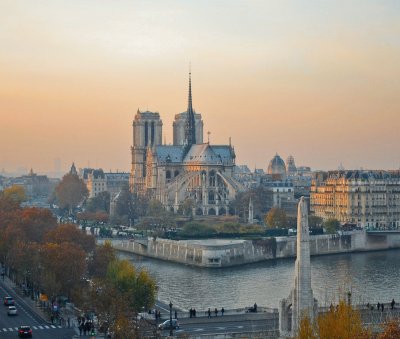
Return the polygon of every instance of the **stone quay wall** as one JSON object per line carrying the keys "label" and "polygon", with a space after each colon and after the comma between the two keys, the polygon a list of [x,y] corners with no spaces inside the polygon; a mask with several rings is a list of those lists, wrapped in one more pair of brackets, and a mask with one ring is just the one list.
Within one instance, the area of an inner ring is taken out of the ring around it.
{"label": "stone quay wall", "polygon": [[[267,238],[258,240],[241,240],[179,241],[157,238],[158,239],[149,238],[133,240],[111,240],[115,249],[140,255],[190,265],[202,267],[228,267],[272,259],[296,257],[296,236],[288,237]],[[363,231],[355,231],[342,234],[310,236],[310,255],[322,255],[365,251],[382,250],[393,248],[400,248],[400,234],[378,234],[370,235]]]}

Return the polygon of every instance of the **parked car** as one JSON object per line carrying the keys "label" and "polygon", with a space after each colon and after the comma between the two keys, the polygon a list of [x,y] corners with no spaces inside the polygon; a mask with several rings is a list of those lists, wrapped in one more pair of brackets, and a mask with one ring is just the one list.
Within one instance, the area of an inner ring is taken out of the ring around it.
{"label": "parked car", "polygon": [[8,316],[15,315],[17,315],[17,310],[15,306],[9,306],[8,309],[8,313],[7,311]]}
{"label": "parked car", "polygon": [[18,330],[18,335],[19,337],[28,338],[32,338],[32,328],[31,330],[30,326],[20,326]]}
{"label": "parked car", "polygon": [[9,306],[13,306],[14,304],[14,299],[12,297],[8,296],[7,295],[4,299],[4,305]]}
{"label": "parked car", "polygon": [[[159,324],[158,328],[162,330],[165,329],[169,329],[170,327],[170,320],[167,320],[160,324]],[[172,319],[172,325],[173,329],[179,329],[179,323],[177,319]]]}

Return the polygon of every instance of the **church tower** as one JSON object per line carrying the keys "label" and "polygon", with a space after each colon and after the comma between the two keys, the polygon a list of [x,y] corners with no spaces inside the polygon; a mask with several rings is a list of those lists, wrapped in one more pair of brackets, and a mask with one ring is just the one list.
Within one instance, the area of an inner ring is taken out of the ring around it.
{"label": "church tower", "polygon": [[187,114],[185,128],[185,146],[189,149],[192,145],[196,144],[196,139],[195,122],[194,111],[192,105],[192,101],[191,80],[191,71],[189,74],[189,84],[188,103]]}
{"label": "church tower", "polygon": [[194,138],[195,144],[203,144],[203,123],[202,119],[201,114],[196,112],[193,108],[192,103],[191,78],[191,73],[189,73],[189,85],[188,106],[187,110],[184,112],[176,114],[173,123],[173,145],[180,146],[187,145],[187,137],[188,133],[190,134],[189,130],[193,131],[193,119],[194,121]]}
{"label": "church tower", "polygon": [[158,112],[152,112],[148,111],[142,112],[138,109],[132,124],[133,128],[133,144],[131,148],[132,162],[130,178],[130,191],[140,194],[144,194],[146,190],[145,182],[146,172],[146,158],[147,148],[151,148],[162,144],[162,121]]}

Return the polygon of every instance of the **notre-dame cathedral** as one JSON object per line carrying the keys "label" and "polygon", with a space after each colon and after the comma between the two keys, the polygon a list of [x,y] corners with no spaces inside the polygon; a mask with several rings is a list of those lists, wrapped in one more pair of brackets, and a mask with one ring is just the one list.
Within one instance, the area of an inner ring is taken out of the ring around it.
{"label": "notre-dame cathedral", "polygon": [[168,210],[177,212],[180,205],[187,199],[191,199],[193,208],[193,214],[200,215],[224,215],[228,213],[229,201],[233,200],[237,192],[243,190],[242,185],[233,178],[233,169],[235,165],[235,155],[234,148],[230,145],[211,145],[203,142],[203,123],[201,114],[195,112],[192,105],[191,75],[189,72],[189,87],[187,111],[176,115],[173,124],[173,145],[162,145],[162,122],[159,113],[138,111],[133,121],[133,146],[131,147],[132,163],[130,178],[130,188],[132,192],[159,200]]}

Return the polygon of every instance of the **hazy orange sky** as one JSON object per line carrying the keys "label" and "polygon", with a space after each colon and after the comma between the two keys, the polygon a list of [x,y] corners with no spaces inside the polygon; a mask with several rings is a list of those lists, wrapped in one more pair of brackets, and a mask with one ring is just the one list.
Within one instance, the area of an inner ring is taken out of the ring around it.
{"label": "hazy orange sky", "polygon": [[172,143],[172,121],[175,114],[186,110],[189,61],[192,65],[193,101],[195,110],[202,113],[205,132],[210,131],[211,144],[227,144],[230,136],[237,155],[237,163],[265,169],[276,152],[284,158],[293,154],[297,165],[307,165],[315,169],[336,169],[341,162],[345,168],[399,168],[400,84],[400,2],[396,0],[312,1],[248,1],[222,0],[176,1],[26,0],[0,0],[0,170],[13,171],[22,166],[40,173],[54,170],[55,159],[60,159],[63,171],[74,161],[78,167],[101,167],[107,170],[130,170],[130,147],[132,143],[132,120],[138,108],[160,112],[164,124],[163,133],[168,143]]}

